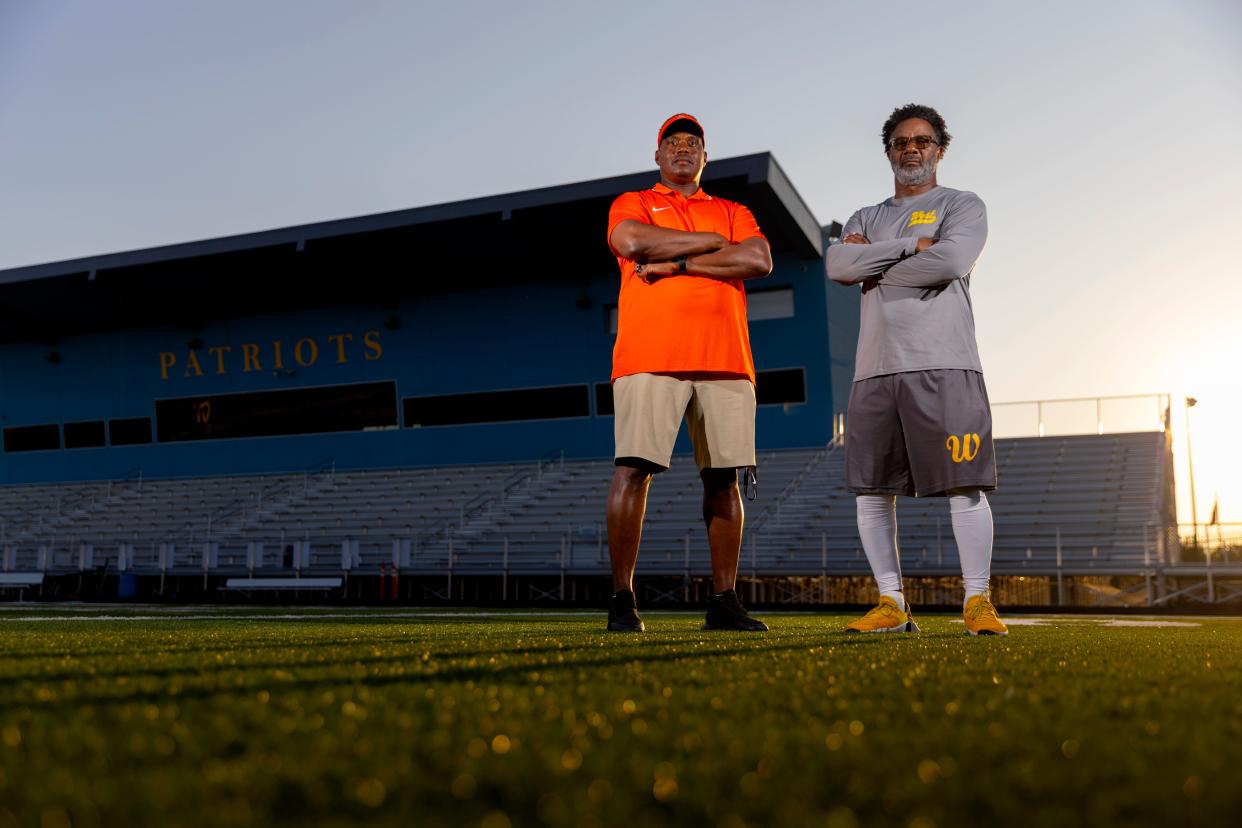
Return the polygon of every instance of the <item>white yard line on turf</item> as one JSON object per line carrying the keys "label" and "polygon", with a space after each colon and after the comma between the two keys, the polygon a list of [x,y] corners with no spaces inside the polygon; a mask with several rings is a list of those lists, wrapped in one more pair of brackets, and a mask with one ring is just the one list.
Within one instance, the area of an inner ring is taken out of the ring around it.
{"label": "white yard line on turf", "polygon": [[1100,621],[1101,626],[1124,627],[1198,627],[1202,625],[1198,622],[1190,622],[1166,620],[1149,620],[1133,619],[1114,618]]}
{"label": "white yard line on turf", "polygon": [[[1157,619],[1094,618],[1079,616],[1058,616],[1054,618],[1042,617],[1022,617],[1006,616],[1004,623],[1009,626],[1063,626],[1068,622],[1076,622],[1082,625],[1121,627],[1200,627],[1201,622]],[[964,619],[953,619],[951,623],[964,624]]]}
{"label": "white yard line on turf", "polygon": [[216,614],[212,615],[179,615],[175,616],[153,615],[52,615],[0,618],[0,622],[14,623],[33,622],[78,621],[197,621],[203,620],[218,621],[244,620],[249,621],[284,620],[341,619],[348,620],[398,618],[418,619],[423,618],[507,618],[519,616],[537,616],[543,618],[591,618],[600,613],[567,612],[515,612],[389,612],[381,614],[373,613],[332,613],[241,615]]}
{"label": "white yard line on turf", "polygon": [[[78,604],[25,602],[13,604],[0,604],[0,611],[15,612],[62,612],[66,613],[136,611],[151,614],[196,614],[217,613],[223,615],[231,613],[254,613],[256,608],[243,605],[209,605],[157,606],[142,604]],[[348,611],[359,614],[383,614],[401,610],[395,607],[351,607]],[[343,611],[338,607],[294,607],[289,608],[308,614],[338,614]],[[588,613],[592,610],[567,609],[556,612],[565,614]],[[444,612],[449,610],[428,610],[426,612]],[[404,610],[422,613],[425,610]],[[528,614],[535,614],[535,610],[528,610]]]}

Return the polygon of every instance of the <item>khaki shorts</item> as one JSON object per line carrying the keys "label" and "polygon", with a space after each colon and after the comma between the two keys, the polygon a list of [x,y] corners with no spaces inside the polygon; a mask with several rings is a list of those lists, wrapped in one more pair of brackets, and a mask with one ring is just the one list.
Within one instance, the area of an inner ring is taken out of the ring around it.
{"label": "khaki shorts", "polygon": [[615,423],[616,458],[638,458],[668,469],[681,420],[686,420],[698,468],[735,468],[755,466],[755,433],[756,399],[753,383],[746,379],[692,379],[660,374],[639,373],[618,378],[613,384]]}

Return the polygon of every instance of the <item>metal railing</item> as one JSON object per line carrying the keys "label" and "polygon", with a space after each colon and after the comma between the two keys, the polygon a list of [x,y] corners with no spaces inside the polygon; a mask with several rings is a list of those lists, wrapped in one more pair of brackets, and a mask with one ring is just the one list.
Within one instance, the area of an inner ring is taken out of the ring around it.
{"label": "metal railing", "polygon": [[[310,493],[312,480],[335,483],[336,463],[334,458],[327,458],[305,468],[298,477],[280,479],[268,486],[262,487],[253,497],[253,503],[250,496],[239,498],[234,504],[206,517],[205,536],[209,543],[213,537],[226,538],[237,533],[246,522],[264,510],[279,506],[296,497]],[[192,532],[189,539],[195,539]]]}
{"label": "metal railing", "polygon": [[[994,437],[1013,437],[1118,433],[1136,431],[1164,431],[1168,428],[1171,397],[1168,393],[1141,394],[999,402],[991,405],[994,421]],[[1014,425],[1005,421],[1016,415],[1020,421]]]}
{"label": "metal railing", "polygon": [[477,515],[490,511],[507,500],[517,488],[531,480],[541,480],[546,472],[564,467],[564,450],[560,446],[547,452],[538,459],[533,468],[528,466],[517,469],[500,482],[499,491],[484,492],[467,501],[460,506],[456,520],[451,519],[440,522],[421,534],[418,543],[423,547],[450,537],[464,526],[469,519]]}
{"label": "metal railing", "polygon": [[1242,562],[1242,523],[1202,523],[1196,524],[1178,524],[1177,530],[1180,540],[1183,560],[1216,563]]}
{"label": "metal railing", "polygon": [[[443,596],[451,596],[455,578],[500,577],[507,587],[510,577],[553,579],[560,585],[543,597],[563,599],[566,579],[605,576],[610,568],[603,532],[591,537],[569,528],[565,530],[496,535],[462,548],[451,535],[436,544],[422,545],[399,533],[367,537],[325,534],[310,538],[260,537],[243,540],[186,542],[179,539],[100,545],[77,541],[31,545],[11,544],[0,550],[0,568],[6,573],[41,573],[46,576],[89,575],[102,579],[104,574],[159,576],[161,595],[165,579],[200,575],[204,589],[210,577],[275,575],[298,578],[330,575],[428,577],[433,584],[443,578]],[[1131,546],[1107,550],[1084,545],[1057,526],[1049,528],[1046,540],[1035,539],[1023,549],[1000,549],[992,564],[994,577],[1044,578],[1059,605],[1080,580],[1120,579],[1130,604],[1165,605],[1175,600],[1213,604],[1242,597],[1242,560],[1223,554],[1237,534],[1237,525],[1221,526],[1223,543],[1203,561],[1189,560],[1179,544],[1177,529],[1150,525]],[[832,578],[868,577],[870,569],[862,552],[823,532],[814,548],[794,548],[766,543],[761,534],[748,533],[741,552],[741,568],[753,586],[765,579],[818,577],[825,587]],[[645,575],[679,578],[682,585],[710,571],[710,557],[700,531],[664,531],[645,538],[641,567]],[[941,536],[903,537],[902,562],[907,578],[940,578],[956,575],[959,563]]]}

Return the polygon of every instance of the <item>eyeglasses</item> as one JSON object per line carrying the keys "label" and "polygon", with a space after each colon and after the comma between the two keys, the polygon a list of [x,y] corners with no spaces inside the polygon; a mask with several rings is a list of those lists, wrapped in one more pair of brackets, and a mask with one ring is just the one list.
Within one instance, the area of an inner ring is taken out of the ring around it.
{"label": "eyeglasses", "polygon": [[910,138],[901,137],[892,139],[889,144],[889,150],[904,151],[911,143],[920,150],[926,149],[931,145],[939,145],[937,141],[929,136],[921,135]]}

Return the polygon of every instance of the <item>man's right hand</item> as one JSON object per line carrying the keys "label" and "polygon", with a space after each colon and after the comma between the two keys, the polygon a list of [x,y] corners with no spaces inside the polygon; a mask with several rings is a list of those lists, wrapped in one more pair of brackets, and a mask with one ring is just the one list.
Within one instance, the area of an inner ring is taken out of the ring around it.
{"label": "man's right hand", "polygon": [[655,262],[653,263],[640,263],[636,265],[635,274],[647,284],[652,284],[662,278],[670,276],[677,275],[678,266],[676,262]]}
{"label": "man's right hand", "polygon": [[924,238],[919,238],[916,244],[916,253],[925,251],[936,243],[937,239],[929,237]]}

